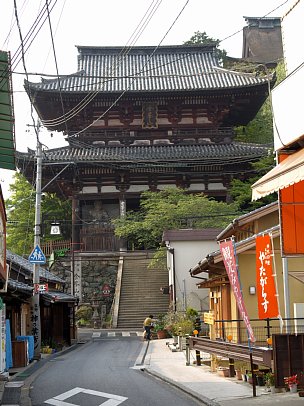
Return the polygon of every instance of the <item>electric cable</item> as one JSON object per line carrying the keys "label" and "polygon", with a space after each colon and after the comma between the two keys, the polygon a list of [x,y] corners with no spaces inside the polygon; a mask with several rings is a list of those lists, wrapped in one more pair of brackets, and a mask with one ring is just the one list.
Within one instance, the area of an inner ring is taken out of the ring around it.
{"label": "electric cable", "polygon": [[[144,29],[151,20],[162,1],[163,0],[153,0],[148,9],[146,13],[139,24],[133,32],[130,38],[125,46],[120,53],[115,59],[111,66],[108,69],[109,78],[112,76],[112,72],[114,73],[123,61],[130,51],[133,45],[142,34],[143,32],[142,24],[144,24]],[[63,124],[64,120],[69,120],[81,111],[99,94],[102,88],[98,90],[88,94],[75,106],[64,116],[60,116],[53,119],[43,121],[43,124],[49,127],[54,126],[58,124]],[[128,45],[134,34],[136,38]],[[136,32],[138,26],[139,28],[139,33],[135,34]],[[152,4],[156,1],[155,5]],[[148,10],[152,7],[151,11]],[[100,83],[101,85],[104,81]],[[146,18],[146,20],[143,19]]]}
{"label": "electric cable", "polygon": [[[44,121],[44,124],[49,127],[51,126],[55,126],[55,121],[46,121],[48,120]],[[271,13],[280,7],[288,1],[290,0],[287,0],[280,5],[266,14],[265,16],[269,15]],[[106,112],[108,112],[110,108],[112,108],[119,100],[122,96],[121,94],[116,101],[117,102],[114,102]],[[95,119],[90,125],[91,126],[99,119]],[[56,125],[62,124],[62,122],[58,121],[56,121]],[[53,119],[51,120],[56,120],[60,118],[60,117],[55,118],[57,119]],[[127,89],[123,92],[125,92],[129,89]],[[81,132],[85,131],[85,129],[81,131]],[[235,35],[236,34],[232,34],[231,36]],[[50,126],[49,123],[52,123]],[[89,128],[89,126],[85,128]],[[75,135],[72,136],[76,136],[76,133]],[[102,114],[101,118],[103,116]],[[104,114],[106,114],[105,112]]]}
{"label": "electric cable", "polygon": [[[24,56],[27,51],[36,37],[40,31],[46,19],[44,19],[37,32],[35,34],[35,30],[37,26],[41,21],[40,12],[38,16],[30,29],[23,40],[22,44],[20,44],[17,50],[13,56],[10,65],[5,69],[3,71],[0,75],[0,92],[5,85],[7,80],[6,78],[9,73],[16,68],[20,61],[24,59]],[[20,32],[20,23],[17,23],[18,31]],[[52,11],[57,1],[57,0],[56,0],[51,9]],[[31,40],[27,47],[25,47],[27,42]],[[20,57],[19,58],[16,63],[16,58]],[[31,39],[32,35],[35,36]],[[16,11],[15,14],[16,17]],[[49,0],[52,1],[54,0]],[[14,10],[15,12],[15,7]]]}

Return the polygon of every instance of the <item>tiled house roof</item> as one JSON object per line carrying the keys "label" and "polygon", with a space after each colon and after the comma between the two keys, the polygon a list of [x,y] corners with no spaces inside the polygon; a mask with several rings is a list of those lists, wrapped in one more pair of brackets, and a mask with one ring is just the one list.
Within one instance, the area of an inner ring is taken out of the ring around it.
{"label": "tiled house roof", "polygon": [[38,90],[54,92],[58,91],[71,93],[93,92],[97,91],[101,93],[140,92],[192,91],[226,89],[249,87],[267,83],[267,78],[260,78],[255,75],[231,71],[221,68],[217,59],[214,45],[179,45],[177,46],[162,46],[158,47],[148,46],[142,46],[132,47],[127,53],[124,47],[98,47],[78,46],[78,71],[74,74],[63,76],[59,79],[44,79],[39,83],[30,83],[30,87],[33,91]]}
{"label": "tiled house roof", "polygon": [[[153,164],[163,166],[164,164],[172,166],[179,166],[181,162],[186,161],[190,164],[209,165],[230,164],[234,165],[238,162],[243,162],[266,155],[268,150],[266,147],[259,145],[253,145],[238,143],[233,143],[229,144],[218,144],[176,145],[128,146],[103,147],[99,148],[87,146],[82,148],[72,147],[66,147],[44,151],[44,161],[49,162],[66,163],[70,162],[77,163],[118,163],[122,168],[125,163],[132,166],[139,166],[153,162]],[[18,152],[19,165],[25,159],[34,158],[36,152],[31,151],[28,153]]]}
{"label": "tiled house roof", "polygon": [[[20,266],[23,272],[27,272],[30,274],[34,273],[33,272],[33,264],[32,264],[26,259],[8,250],[6,250],[6,256],[7,262],[11,262],[12,263],[16,266]],[[41,267],[39,267],[39,276],[45,281],[49,281],[57,283],[64,283],[64,280],[58,277],[47,270]]]}

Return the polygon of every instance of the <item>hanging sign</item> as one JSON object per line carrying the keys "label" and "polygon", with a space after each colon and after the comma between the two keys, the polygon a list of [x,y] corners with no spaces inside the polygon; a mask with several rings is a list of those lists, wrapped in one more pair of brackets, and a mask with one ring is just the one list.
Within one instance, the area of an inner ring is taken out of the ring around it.
{"label": "hanging sign", "polygon": [[269,234],[256,237],[256,281],[257,289],[258,311],[259,319],[274,318],[279,317],[279,312],[276,288],[273,272],[272,259],[271,238]]}
{"label": "hanging sign", "polygon": [[237,266],[235,257],[234,252],[234,248],[232,240],[220,242],[220,249],[223,260],[225,267],[230,283],[232,289],[237,303],[240,314],[246,326],[248,333],[249,338],[251,342],[256,342],[254,335],[253,330],[251,326],[247,311],[245,306],[238,276]]}
{"label": "hanging sign", "polygon": [[40,293],[44,293],[48,292],[48,284],[46,283],[44,284],[34,284],[34,292],[35,294]]}

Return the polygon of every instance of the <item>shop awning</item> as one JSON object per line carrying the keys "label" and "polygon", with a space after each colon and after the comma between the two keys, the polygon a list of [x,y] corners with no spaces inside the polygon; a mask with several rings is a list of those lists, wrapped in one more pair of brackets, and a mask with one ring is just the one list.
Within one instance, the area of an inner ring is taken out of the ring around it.
{"label": "shop awning", "polygon": [[252,200],[257,200],[265,196],[278,191],[293,184],[304,180],[304,149],[302,149],[289,156],[255,183],[252,186]]}

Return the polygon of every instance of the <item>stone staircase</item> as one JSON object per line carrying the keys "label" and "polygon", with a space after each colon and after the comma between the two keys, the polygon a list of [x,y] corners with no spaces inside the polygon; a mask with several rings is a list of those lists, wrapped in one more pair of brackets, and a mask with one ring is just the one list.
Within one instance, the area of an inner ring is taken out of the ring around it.
{"label": "stone staircase", "polygon": [[148,266],[152,256],[151,254],[134,254],[136,255],[124,257],[118,317],[117,328],[138,329],[142,329],[144,319],[151,314],[156,318],[160,314],[167,313],[169,305],[169,294],[162,294],[161,287],[168,287],[168,270],[162,271],[155,269],[149,269]]}

